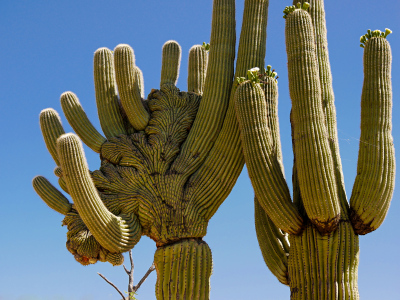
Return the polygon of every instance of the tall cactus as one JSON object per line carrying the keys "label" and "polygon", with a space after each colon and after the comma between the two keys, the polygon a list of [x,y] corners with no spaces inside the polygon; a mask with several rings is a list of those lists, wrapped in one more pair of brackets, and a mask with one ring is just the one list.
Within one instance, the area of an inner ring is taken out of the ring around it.
{"label": "tall cactus", "polygon": [[370,31],[360,39],[364,50],[364,82],[361,100],[361,134],[357,174],[349,206],[345,192],[336,129],[336,117],[327,44],[324,5],[323,0],[313,0],[285,8],[286,26],[285,30],[290,94],[292,102],[291,121],[294,158],[293,177],[293,203],[290,198],[284,177],[276,109],[277,101],[277,81],[270,67],[260,75],[256,68],[249,71],[249,80],[241,79],[235,97],[235,106],[241,133],[241,137],[245,159],[255,193],[255,224],[260,247],[266,264],[279,281],[290,286],[291,299],[359,299],[357,280],[359,245],[358,236],[378,229],[387,214],[394,188],[395,165],[391,123],[392,94],[391,85],[391,51],[386,36],[391,32]]}
{"label": "tall cactus", "polygon": [[[34,189],[50,207],[65,215],[63,223],[68,226],[67,248],[83,266],[103,260],[118,266],[123,260],[122,253],[134,247],[142,235],[147,235],[156,242],[157,250],[154,257],[157,274],[156,293],[157,299],[209,299],[209,280],[212,269],[211,250],[203,239],[206,234],[208,222],[231,190],[244,165],[238,126],[234,109],[235,77],[244,76],[251,66],[264,66],[268,0],[246,0],[235,73],[235,0],[215,0],[213,6],[212,28],[210,45],[192,47],[189,54],[188,92],[180,92],[175,85],[178,79],[181,48],[174,40],[164,44],[160,89],[151,91],[147,100],[143,100],[143,82],[141,71],[136,67],[133,49],[127,45],[118,45],[113,52],[106,48],[97,49],[94,56],[94,74],[97,108],[103,135],[96,130],[87,117],[76,95],[71,92],[61,94],[61,103],[65,116],[77,134],[65,134],[58,114],[52,109],[45,109],[40,116],[42,132],[47,146],[57,165],[55,173],[58,177],[61,188],[72,196],[73,204],[45,179],[39,176],[33,180]],[[79,137],[89,148],[100,154],[101,163],[100,170],[89,172]]]}

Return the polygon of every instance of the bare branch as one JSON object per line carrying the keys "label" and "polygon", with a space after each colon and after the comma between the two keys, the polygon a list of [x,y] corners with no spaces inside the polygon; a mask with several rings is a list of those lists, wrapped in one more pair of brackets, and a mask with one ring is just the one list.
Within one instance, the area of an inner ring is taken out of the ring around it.
{"label": "bare branch", "polygon": [[97,274],[101,277],[108,283],[117,290],[117,292],[121,295],[122,299],[126,299],[123,293],[111,282],[103,275],[100,273]]}
{"label": "bare branch", "polygon": [[151,273],[152,272],[156,269],[155,268],[154,262],[151,267],[150,267],[146,273],[136,286],[134,286],[133,291],[136,292],[147,278]]}

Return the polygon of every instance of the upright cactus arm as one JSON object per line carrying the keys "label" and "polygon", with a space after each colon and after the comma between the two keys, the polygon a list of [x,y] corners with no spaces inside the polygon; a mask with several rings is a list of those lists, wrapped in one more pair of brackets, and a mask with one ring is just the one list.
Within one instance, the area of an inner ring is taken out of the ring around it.
{"label": "upright cactus arm", "polygon": [[366,234],[377,229],[382,223],[388,211],[394,188],[395,176],[395,164],[392,131],[392,101],[391,68],[392,55],[390,46],[384,33],[378,32],[372,32],[371,36],[364,37],[365,46],[364,51],[364,80],[361,99],[361,132],[357,170],[357,175],[350,200],[351,210],[351,221],[357,234]]}
{"label": "upright cactus arm", "polygon": [[58,158],[56,143],[58,137],[65,133],[62,125],[61,120],[58,114],[54,109],[49,108],[41,111],[39,118],[40,122],[41,131],[47,148],[57,166],[60,166],[60,162]]}
{"label": "upright cactus arm", "polygon": [[82,146],[78,138],[72,134],[65,134],[58,139],[57,144],[58,153],[61,161],[61,166],[66,178],[68,189],[76,207],[82,219],[98,242],[105,248],[111,252],[119,253],[127,251],[133,248],[140,239],[142,233],[140,225],[135,215],[127,215],[123,214],[116,216],[107,209],[101,200],[90,176]]}
{"label": "upright cactus arm", "polygon": [[175,41],[170,40],[165,43],[162,48],[162,63],[161,76],[160,87],[165,84],[171,84],[176,85],[178,80],[179,74],[180,65],[181,57],[181,48],[179,44]]}
{"label": "upright cactus arm", "polygon": [[295,234],[299,233],[302,229],[302,219],[291,201],[289,191],[282,170],[281,165],[277,159],[271,132],[267,122],[266,116],[267,110],[264,92],[260,86],[250,81],[245,81],[237,88],[235,102],[243,148],[244,157],[247,162],[248,170],[255,192],[260,204],[267,213],[277,227],[288,233]]}
{"label": "upright cactus arm", "polygon": [[[206,219],[210,219],[214,214],[223,201],[228,195],[232,189],[244,165],[244,160],[241,147],[239,128],[235,114],[234,101],[234,97],[237,86],[236,80],[231,91],[228,110],[226,114],[223,126],[213,148],[200,168],[192,176],[189,180],[188,189],[187,193],[191,200],[196,202],[195,208],[203,214]],[[255,67],[262,67],[264,63],[266,47],[266,34],[268,15],[269,0],[246,0],[244,6],[242,29],[241,31],[238,52],[238,56],[236,65],[235,78],[245,76],[248,69]],[[208,70],[207,77],[210,75]],[[213,46],[211,43],[211,51]]]}
{"label": "upright cactus arm", "polygon": [[144,130],[149,120],[150,116],[148,112],[144,107],[142,103],[142,95],[143,89],[141,86],[143,83],[141,72],[135,65],[135,58],[133,49],[129,45],[123,44],[119,44],[114,50],[115,75],[121,102],[123,108],[131,125],[137,130]]}
{"label": "upright cactus arm", "polygon": [[235,42],[236,38],[235,21],[235,0],[215,0],[213,6],[212,27],[210,43],[209,60],[203,95],[197,115],[187,139],[182,146],[182,150],[171,168],[174,172],[192,174],[204,161],[213,146],[222,126],[223,122],[229,102],[229,98],[233,80],[235,52]]}
{"label": "upright cactus arm", "polygon": [[123,119],[119,107],[116,82],[115,77],[114,59],[112,51],[106,48],[99,48],[94,55],[94,78],[97,109],[101,127],[106,137],[109,138],[123,134],[126,134]]}
{"label": "upright cactus arm", "polygon": [[290,94],[292,101],[292,118],[294,133],[295,154],[300,189],[305,209],[311,221],[323,233],[328,233],[334,231],[340,219],[340,207],[332,154],[329,144],[321,102],[321,89],[316,55],[313,25],[310,15],[303,9],[296,9],[287,15],[285,32],[288,61],[289,85]]}
{"label": "upright cactus arm", "polygon": [[197,93],[201,95],[203,94],[206,75],[207,71],[208,61],[208,51],[205,46],[199,45],[195,45],[190,49],[189,53],[188,74],[188,78],[187,82],[188,86],[188,92],[193,92]]}
{"label": "upright cactus arm", "polygon": [[303,4],[307,1],[309,4],[308,11],[311,17],[313,23],[316,55],[318,62],[319,73],[321,93],[321,103],[324,114],[326,130],[329,138],[328,140],[332,155],[333,162],[335,167],[335,174],[338,191],[338,195],[341,208],[341,217],[346,220],[348,220],[348,203],[344,184],[344,180],[340,155],[337,128],[335,101],[334,91],[333,91],[331,70],[329,58],[327,32],[325,16],[324,1],[322,0],[301,0],[303,1],[294,0],[292,5],[296,5],[299,1]]}

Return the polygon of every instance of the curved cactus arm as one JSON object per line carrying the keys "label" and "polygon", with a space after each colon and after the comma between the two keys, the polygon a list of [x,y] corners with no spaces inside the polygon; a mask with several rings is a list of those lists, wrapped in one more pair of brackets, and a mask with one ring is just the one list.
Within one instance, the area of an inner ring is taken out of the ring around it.
{"label": "curved cactus arm", "polygon": [[292,119],[293,125],[296,163],[301,194],[305,208],[310,219],[322,233],[332,232],[336,228],[340,218],[340,208],[332,154],[330,149],[321,102],[320,81],[315,49],[314,32],[311,17],[304,9],[295,9],[286,16],[286,26],[285,30],[288,61],[289,87],[292,104]]}
{"label": "curved cactus arm", "polygon": [[204,46],[200,45],[195,45],[191,47],[189,52],[188,75],[188,81],[187,79],[188,87],[188,92],[194,92],[202,95],[204,90],[204,85],[207,71],[208,59],[208,51]]}
{"label": "curved cactus arm", "polygon": [[140,239],[141,235],[141,227],[135,215],[124,215],[116,216],[109,212],[101,200],[90,176],[87,165],[82,146],[77,136],[70,134],[65,134],[57,140],[57,148],[60,159],[63,172],[67,182],[68,189],[81,218],[101,246],[114,253],[120,253],[133,248]]}
{"label": "curved cactus arm", "polygon": [[265,262],[269,269],[277,278],[280,282],[286,285],[289,285],[288,278],[288,263],[289,249],[290,247],[287,235],[281,232],[279,228],[276,227],[258,202],[257,198],[254,199],[255,209],[255,225],[258,242]]}
{"label": "curved cactus arm", "polygon": [[236,91],[235,102],[235,106],[239,124],[243,150],[249,173],[255,192],[260,204],[277,227],[287,233],[296,234],[300,232],[302,228],[302,218],[291,201],[289,191],[279,162],[276,156],[271,131],[268,125],[266,116],[267,110],[264,92],[260,86],[250,81],[246,81],[241,84]]}
{"label": "curved cactus arm", "polygon": [[165,84],[172,84],[176,86],[179,75],[180,64],[181,58],[181,47],[176,41],[170,40],[165,43],[162,48],[162,65],[161,74],[160,87]]}
{"label": "curved cactus arm", "polygon": [[115,78],[114,63],[113,55],[112,51],[106,48],[99,48],[94,55],[94,77],[96,101],[99,119],[103,132],[107,138],[109,138],[123,134],[126,134],[123,119],[120,112]]}
{"label": "curved cactus arm", "polygon": [[135,65],[135,57],[133,49],[129,45],[121,44],[114,48],[114,57],[116,81],[118,86],[118,90],[122,106],[131,125],[137,130],[144,130],[149,120],[150,116],[149,112],[145,108],[142,103],[142,89],[143,80],[141,72]]}
{"label": "curved cactus arm", "polygon": [[101,147],[106,140],[95,128],[89,120],[85,112],[82,107],[80,102],[78,98],[74,93],[70,92],[66,92],[61,95],[60,100],[63,111],[69,123],[74,130],[85,144],[89,147],[95,152],[100,153]]}
{"label": "curved cactus arm", "polygon": [[196,117],[187,139],[182,146],[180,154],[171,167],[172,172],[183,173],[191,175],[206,158],[218,135],[224,120],[229,101],[229,95],[231,90],[234,68],[236,31],[235,33],[235,0],[215,0],[213,6],[212,27],[210,45],[209,60],[203,95]]}
{"label": "curved cactus arm", "polygon": [[49,207],[58,212],[65,215],[72,209],[72,205],[64,195],[48,181],[45,177],[41,176],[36,176],[32,182],[34,188],[36,192]]}
{"label": "curved cactus arm", "polygon": [[[236,80],[231,91],[229,106],[222,129],[213,147],[204,163],[191,177],[188,186],[194,188],[189,188],[188,192],[191,199],[196,202],[195,208],[204,215],[205,219],[210,219],[231,191],[244,165],[244,159],[241,146],[239,128],[236,117],[234,105],[234,97],[237,86]],[[246,0],[244,8],[242,29],[241,31],[235,77],[245,76],[248,69],[255,67],[262,68],[264,64],[266,45],[266,33],[268,14],[268,0]],[[209,78],[209,70],[206,77]],[[210,51],[213,49],[212,43]]]}
{"label": "curved cactus arm", "polygon": [[392,131],[392,99],[391,66],[392,59],[390,46],[385,37],[372,37],[365,43],[364,54],[364,79],[361,102],[361,132],[357,170],[357,175],[350,200],[351,210],[351,221],[357,234],[366,234],[378,228],[382,223],[387,213],[393,193],[395,180],[395,163]]}
{"label": "curved cactus arm", "polygon": [[65,133],[61,121],[59,114],[52,108],[48,108],[41,111],[39,118],[40,122],[41,131],[47,148],[57,166],[60,166],[60,162],[58,156],[56,146],[56,141],[61,135]]}
{"label": "curved cactus arm", "polygon": [[[348,213],[348,203],[345,188],[339,147],[336,116],[335,99],[332,82],[331,66],[330,65],[328,47],[326,22],[325,17],[324,0],[303,0],[299,2],[307,2],[310,4],[308,11],[311,17],[313,24],[316,49],[316,55],[318,60],[322,107],[324,113],[326,129],[327,129],[329,145],[332,153],[333,162],[335,167],[335,173],[339,199],[341,207],[341,218],[344,220],[348,220],[347,211]],[[294,0],[293,5],[297,4],[299,0]]]}

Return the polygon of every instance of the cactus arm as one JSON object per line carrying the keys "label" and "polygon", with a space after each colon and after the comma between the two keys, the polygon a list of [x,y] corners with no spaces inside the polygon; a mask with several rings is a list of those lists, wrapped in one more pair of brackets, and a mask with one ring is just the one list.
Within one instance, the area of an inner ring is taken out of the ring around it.
{"label": "cactus arm", "polygon": [[208,55],[207,51],[204,46],[198,45],[193,45],[189,52],[188,74],[188,78],[187,82],[188,86],[188,92],[194,92],[202,95],[204,90],[204,85],[207,71],[208,59]]}
{"label": "cactus arm", "polygon": [[45,177],[41,176],[36,176],[32,182],[34,188],[36,192],[49,207],[58,212],[65,215],[72,209],[72,205],[64,195],[48,181]]}
{"label": "cactus arm", "polygon": [[52,157],[58,167],[60,164],[56,148],[56,142],[59,137],[65,132],[62,126],[61,120],[58,114],[54,109],[49,108],[41,111],[39,118],[40,122],[41,131],[47,148]]}
{"label": "cactus arm", "polygon": [[60,100],[63,111],[69,123],[74,130],[86,145],[90,147],[94,152],[100,153],[101,145],[107,140],[97,131],[89,120],[85,112],[82,107],[80,102],[78,98],[74,93],[70,92],[66,92],[61,95]]}
{"label": "cactus arm", "polygon": [[121,102],[123,108],[131,125],[137,130],[144,130],[149,120],[150,116],[148,112],[144,107],[142,103],[142,97],[141,90],[144,90],[141,86],[143,83],[141,72],[135,65],[135,57],[133,49],[129,45],[121,44],[114,48],[115,75]]}
{"label": "cactus arm", "polygon": [[355,231],[359,234],[365,234],[377,229],[383,221],[387,213],[394,189],[395,167],[393,140],[391,132],[392,128],[392,97],[391,74],[391,62],[392,58],[390,46],[386,38],[374,37],[365,42],[364,55],[364,80],[361,101],[361,132],[357,170],[357,175],[350,200],[351,210],[351,218]]}
{"label": "cactus arm", "polygon": [[276,227],[258,202],[257,198],[254,199],[255,209],[255,225],[258,242],[265,262],[269,269],[277,278],[282,284],[289,285],[288,278],[288,267],[289,245],[286,234],[284,234]]}
{"label": "cactus arm", "polygon": [[[244,159],[240,139],[240,134],[235,112],[234,103],[234,97],[237,85],[236,80],[231,91],[229,106],[223,126],[217,140],[214,145],[207,158],[199,169],[190,178],[188,186],[193,186],[193,188],[189,188],[188,192],[191,199],[196,202],[195,208],[209,220],[224,200],[228,196],[234,185],[244,165]],[[269,0],[260,1],[250,0],[246,0],[244,8],[242,28],[240,38],[236,68],[235,77],[245,76],[248,69],[255,67],[263,67],[266,47],[266,34]],[[209,71],[207,71],[207,79],[209,76]],[[212,43],[210,51],[213,47]]]}
{"label": "cactus arm", "polygon": [[171,168],[172,172],[191,174],[197,169],[206,158],[216,139],[222,126],[228,105],[234,70],[235,48],[235,0],[215,0],[213,4],[212,29],[210,42],[211,46],[209,54],[209,60],[203,95],[196,117],[187,139],[182,146],[180,155],[177,158]]}
{"label": "cactus arm", "polygon": [[301,194],[305,208],[310,219],[318,228],[321,232],[328,233],[333,231],[339,222],[340,214],[340,208],[332,156],[328,140],[324,117],[321,104],[319,74],[315,51],[314,35],[312,22],[308,13],[302,9],[298,9],[286,16],[286,26],[285,30],[288,61],[289,87],[292,105],[294,136],[296,164]]}
{"label": "cactus arm", "polygon": [[[329,139],[329,144],[332,154],[333,161],[335,168],[335,173],[339,199],[341,207],[341,218],[344,220],[348,220],[347,212],[349,207],[346,194],[338,141],[337,124],[336,117],[335,98],[332,83],[332,79],[331,68],[329,58],[326,22],[325,17],[324,0],[309,0],[310,7],[309,5],[308,11],[311,17],[313,23],[316,46],[316,52],[319,68],[319,73],[321,92],[322,107],[324,112],[325,123]],[[299,1],[294,0],[292,4],[296,5]],[[300,1],[302,2],[307,2],[304,0]]]}
{"label": "cactus arm", "polygon": [[96,100],[100,124],[106,137],[109,138],[123,134],[126,134],[122,117],[120,111],[116,86],[113,54],[108,48],[99,48],[94,55],[94,77]]}
{"label": "cactus arm", "polygon": [[116,216],[108,211],[99,197],[88,170],[87,165],[82,146],[78,138],[72,134],[65,134],[58,139],[57,144],[57,148],[64,174],[70,194],[82,219],[100,245],[112,252],[119,253],[129,250],[138,242],[141,236],[141,228],[137,220],[136,216],[128,216],[126,215]]}
{"label": "cactus arm", "polygon": [[268,126],[266,118],[267,107],[263,90],[260,86],[250,81],[246,81],[239,86],[236,92],[235,102],[240,131],[244,156],[247,163],[248,170],[255,192],[260,204],[267,213],[277,227],[287,233],[296,234],[300,232],[302,228],[302,219],[290,199],[290,193],[283,175],[281,167],[276,157],[271,132]]}
{"label": "cactus arm", "polygon": [[181,57],[181,47],[176,41],[170,40],[165,43],[162,48],[162,67],[161,74],[160,87],[165,84],[171,84],[176,85],[179,76],[179,72]]}

